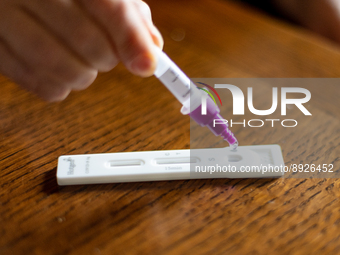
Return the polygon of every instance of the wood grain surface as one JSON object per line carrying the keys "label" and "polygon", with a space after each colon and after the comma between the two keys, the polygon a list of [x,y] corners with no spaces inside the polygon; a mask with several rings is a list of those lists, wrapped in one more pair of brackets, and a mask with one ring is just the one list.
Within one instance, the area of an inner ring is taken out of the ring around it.
{"label": "wood grain surface", "polygon": [[[143,79],[131,75],[120,65],[109,73],[100,74],[92,86],[87,90],[73,93],[63,102],[49,104],[26,92],[4,77],[0,78],[0,255],[30,254],[322,254],[340,254],[340,181],[336,178],[229,179],[172,181],[59,187],[56,182],[57,159],[60,155],[190,148],[190,120],[179,113],[180,105],[155,77]],[[229,78],[234,77],[340,77],[340,47],[300,28],[271,18],[254,9],[227,1],[209,0],[148,0],[155,23],[164,36],[166,53],[191,77]],[[293,132],[288,135],[280,132],[265,134],[237,128],[236,133],[242,144],[260,144],[276,140],[282,147],[286,164],[294,163],[333,162],[335,170],[340,170],[340,137],[339,94],[337,86],[327,86],[327,90],[320,87],[312,87],[313,113],[325,119],[315,118],[315,125],[302,125],[304,132]]]}

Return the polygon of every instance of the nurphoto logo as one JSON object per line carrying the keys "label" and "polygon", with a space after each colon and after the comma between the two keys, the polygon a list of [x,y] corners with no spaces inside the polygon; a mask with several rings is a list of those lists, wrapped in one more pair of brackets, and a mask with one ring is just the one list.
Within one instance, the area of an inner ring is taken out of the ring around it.
{"label": "nurphoto logo", "polygon": [[[311,99],[311,95],[310,91],[304,88],[294,87],[282,87],[280,100],[281,116],[286,116],[287,112],[287,105],[295,105],[304,115],[308,116],[312,115],[303,104],[307,103]],[[278,103],[279,99],[277,86],[272,88],[272,104],[269,109],[261,110],[255,108],[253,102],[253,87],[247,87],[247,104],[249,111],[255,115],[262,116],[270,115],[276,111],[278,107]],[[245,98],[244,94],[240,88],[234,85],[228,84],[215,84],[214,88],[220,88],[227,89],[232,93],[233,109],[233,115],[244,115],[245,111]],[[282,127],[295,127],[299,123],[294,119],[264,119],[266,120],[258,119],[253,119],[246,121],[244,118],[243,122],[233,122],[231,118],[230,123],[231,127],[236,124],[241,124],[245,127],[247,122],[249,127],[260,127],[264,126],[265,122],[270,122],[273,128],[275,122],[281,122]],[[207,104],[206,102],[208,95],[212,98],[216,105],[217,105],[216,101],[211,93],[206,88],[198,88],[206,92],[202,94],[201,115],[207,115]],[[216,94],[222,106],[222,101],[219,95],[213,87],[201,82],[197,82],[212,90]],[[303,98],[287,98],[288,93],[294,93],[301,94]],[[228,123],[227,120],[216,119],[214,122],[214,126],[220,124]]]}

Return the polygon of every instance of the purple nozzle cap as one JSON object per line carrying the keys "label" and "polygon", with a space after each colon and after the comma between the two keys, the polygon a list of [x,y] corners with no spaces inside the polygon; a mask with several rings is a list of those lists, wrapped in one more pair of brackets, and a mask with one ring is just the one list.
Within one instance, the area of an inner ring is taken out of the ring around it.
{"label": "purple nozzle cap", "polygon": [[235,150],[238,144],[238,143],[234,135],[229,129],[227,120],[223,119],[219,113],[220,111],[216,104],[214,102],[210,97],[207,97],[207,100],[206,115],[202,115],[201,105],[194,110],[189,114],[193,120],[194,120],[201,126],[206,126],[217,136],[222,136],[224,140],[228,142]]}

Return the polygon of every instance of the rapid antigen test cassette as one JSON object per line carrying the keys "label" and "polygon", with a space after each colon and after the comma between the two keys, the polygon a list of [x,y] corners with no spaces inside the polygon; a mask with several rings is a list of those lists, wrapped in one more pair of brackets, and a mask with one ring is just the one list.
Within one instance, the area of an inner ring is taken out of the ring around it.
{"label": "rapid antigen test cassette", "polygon": [[102,183],[132,182],[149,181],[173,180],[194,179],[225,178],[275,178],[282,177],[284,173],[284,162],[280,146],[278,145],[257,145],[255,146],[239,146],[236,151],[231,150],[230,147],[222,148],[197,149],[187,150],[144,151],[140,152],[129,152],[75,155],[60,156],[58,160],[57,179],[59,185],[93,184]]}

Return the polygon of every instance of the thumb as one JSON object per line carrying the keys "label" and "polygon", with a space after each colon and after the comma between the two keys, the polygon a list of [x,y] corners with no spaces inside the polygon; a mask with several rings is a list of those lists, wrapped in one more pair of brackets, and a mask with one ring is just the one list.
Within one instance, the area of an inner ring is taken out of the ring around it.
{"label": "thumb", "polygon": [[137,11],[141,16],[145,25],[149,31],[155,44],[156,45],[160,48],[162,49],[164,44],[164,41],[161,34],[157,28],[154,25],[152,21],[152,17],[150,8],[144,1],[138,0],[133,0],[134,4],[135,7]]}

